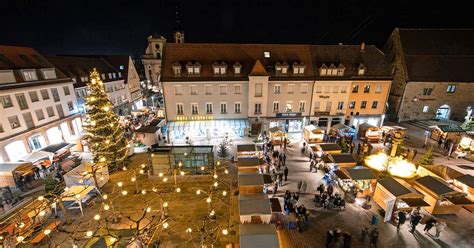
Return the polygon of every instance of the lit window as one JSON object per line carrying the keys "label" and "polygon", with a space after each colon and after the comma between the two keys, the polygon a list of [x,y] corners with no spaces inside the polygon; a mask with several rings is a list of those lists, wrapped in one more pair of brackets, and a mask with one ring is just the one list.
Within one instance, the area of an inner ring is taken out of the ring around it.
{"label": "lit window", "polygon": [[357,93],[359,88],[359,85],[354,85],[352,89],[352,93]]}
{"label": "lit window", "polygon": [[425,105],[423,108],[423,113],[427,113],[429,110],[429,106]]}
{"label": "lit window", "polygon": [[350,101],[349,107],[350,109],[354,109],[356,104],[356,102],[354,101]]}
{"label": "lit window", "polygon": [[287,101],[286,106],[286,112],[292,112],[292,101]]}
{"label": "lit window", "polygon": [[364,89],[364,93],[369,93],[370,91],[370,85],[365,85]]}
{"label": "lit window", "polygon": [[448,85],[447,92],[448,93],[454,93],[456,89],[456,85]]}
{"label": "lit window", "polygon": [[266,51],[264,53],[264,58],[270,58],[270,52]]}
{"label": "lit window", "polygon": [[305,110],[305,101],[300,101],[299,104],[299,112],[304,112]]}

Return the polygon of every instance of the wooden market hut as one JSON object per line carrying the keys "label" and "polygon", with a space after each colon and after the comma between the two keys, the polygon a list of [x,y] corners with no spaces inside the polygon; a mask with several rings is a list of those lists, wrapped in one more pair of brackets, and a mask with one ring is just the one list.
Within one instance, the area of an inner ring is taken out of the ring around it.
{"label": "wooden market hut", "polygon": [[460,210],[462,206],[468,206],[473,204],[468,198],[466,198],[464,193],[457,191],[449,186],[449,185],[440,179],[430,176],[427,176],[416,179],[413,187],[424,195],[424,200],[430,205],[424,208],[430,213],[433,214],[456,214]]}
{"label": "wooden market hut", "polygon": [[[474,177],[471,175],[467,174],[462,176],[461,176],[454,179],[453,182],[454,185],[467,195],[467,197],[470,201],[474,201]],[[470,206],[465,206],[469,211],[474,212],[474,205],[468,205]]]}
{"label": "wooden market hut", "polygon": [[372,195],[374,191],[377,181],[378,178],[376,174],[370,169],[366,167],[362,166],[355,166],[357,167],[349,168],[342,168],[341,171],[355,184],[357,188],[361,191],[359,196],[362,197],[368,195]]}
{"label": "wooden market hut", "polygon": [[252,173],[240,173],[239,171],[238,178],[239,194],[244,195],[259,194],[263,192],[263,188],[265,181],[264,182],[264,177],[262,174]]}
{"label": "wooden market hut", "polygon": [[334,132],[339,136],[344,136],[348,135],[352,136],[354,132],[354,129],[348,126],[341,123],[336,124],[331,126],[331,131]]}
{"label": "wooden market hut", "polygon": [[320,129],[313,125],[309,125],[304,128],[303,133],[305,141],[309,144],[323,142],[325,133],[324,130]]}
{"label": "wooden market hut", "polygon": [[385,215],[384,220],[386,222],[390,221],[392,217],[396,210],[407,210],[411,208],[418,207],[424,207],[430,205],[423,200],[423,195],[415,192],[414,189],[410,190],[410,189],[406,187],[396,179],[391,177],[389,177],[378,180],[374,193],[373,198],[376,203],[385,211]]}
{"label": "wooden market hut", "polygon": [[263,159],[262,159],[255,157],[240,157],[242,158],[238,158],[237,163],[238,171],[240,172],[257,173],[259,169],[259,166],[263,165],[264,163]]}
{"label": "wooden market hut", "polygon": [[269,132],[270,139],[274,145],[284,144],[283,143],[284,141],[287,137],[287,133],[280,127],[273,127],[268,130]]}
{"label": "wooden market hut", "polygon": [[260,193],[259,194],[247,195],[239,195],[239,210],[240,222],[243,224],[247,223],[260,224],[269,224],[271,219],[272,214],[271,203],[266,194]]}
{"label": "wooden market hut", "polygon": [[431,134],[430,138],[434,140],[439,140],[441,137],[444,141],[445,140],[449,139],[454,142],[461,139],[461,136],[466,132],[457,124],[440,124],[438,125],[430,126],[431,130]]}
{"label": "wooden market hut", "polygon": [[345,167],[355,167],[357,164],[357,162],[354,158],[350,153],[341,153],[339,154],[329,154],[329,157],[332,162],[340,168]]}
{"label": "wooden market hut", "polygon": [[15,180],[18,180],[20,176],[25,176],[32,175],[33,171],[32,170],[34,166],[31,162],[7,162],[5,163],[0,163],[0,187],[17,187]]}
{"label": "wooden market hut", "polygon": [[256,157],[257,155],[257,148],[255,144],[239,144],[241,145],[237,145],[237,158],[246,157]]}
{"label": "wooden market hut", "polygon": [[368,123],[362,123],[364,124],[360,124],[358,128],[358,138],[365,138],[368,142],[372,142],[374,143],[379,142],[382,138],[383,131],[378,127],[372,125]]}
{"label": "wooden market hut", "polygon": [[338,144],[334,143],[320,143],[310,147],[315,151],[313,152],[317,152],[319,151],[328,154],[338,154],[342,152],[342,150],[340,146]]}
{"label": "wooden market hut", "polygon": [[273,248],[280,247],[277,231],[274,224],[240,224],[239,227],[240,232],[239,243],[239,248],[256,248],[254,247],[263,248]]}

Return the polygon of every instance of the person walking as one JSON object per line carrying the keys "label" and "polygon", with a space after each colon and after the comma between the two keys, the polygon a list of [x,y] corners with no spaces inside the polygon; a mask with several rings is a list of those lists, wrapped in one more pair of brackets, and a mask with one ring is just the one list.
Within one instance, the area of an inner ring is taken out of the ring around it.
{"label": "person walking", "polygon": [[422,217],[419,213],[416,213],[410,217],[411,230],[409,231],[413,233],[415,231],[416,227],[419,223],[421,221]]}
{"label": "person walking", "polygon": [[443,142],[443,141],[442,137],[439,137],[438,142],[438,148],[440,148]]}
{"label": "person walking", "polygon": [[306,181],[303,181],[299,192],[304,194],[305,192],[306,194],[307,185]]}
{"label": "person walking", "polygon": [[332,195],[334,191],[334,189],[332,185],[330,184],[327,188],[328,195],[331,196],[332,196]]}
{"label": "person walking", "polygon": [[281,187],[283,186],[283,171],[278,171],[277,178],[277,180],[280,188]]}
{"label": "person walking", "polygon": [[370,243],[370,247],[377,247],[378,238],[379,234],[377,228],[373,228],[369,235]]}
{"label": "person walking", "polygon": [[446,223],[438,221],[438,222],[435,223],[436,233],[434,237],[432,238],[436,239],[439,239],[440,234],[442,230],[446,227]]}
{"label": "person walking", "polygon": [[417,149],[414,149],[413,152],[413,156],[412,160],[414,160],[417,154]]}
{"label": "person walking", "polygon": [[319,191],[320,195],[321,196],[325,190],[325,188],[324,184],[320,184],[317,189]]}
{"label": "person walking", "polygon": [[272,194],[272,198],[275,198],[278,188],[278,183],[276,182],[275,181]]}
{"label": "person walking", "polygon": [[429,233],[429,230],[436,224],[436,220],[432,217],[427,221],[426,221],[425,225],[424,230],[425,233]]}
{"label": "person walking", "polygon": [[397,232],[400,228],[400,226],[404,224],[406,220],[406,215],[403,211],[399,211],[398,213],[398,217]]}
{"label": "person walking", "polygon": [[315,161],[313,160],[311,160],[310,165],[309,172],[312,172],[312,170],[315,166]]}
{"label": "person walking", "polygon": [[285,165],[284,165],[283,169],[284,173],[284,177],[285,183],[287,180],[287,179],[289,171],[288,167]]}

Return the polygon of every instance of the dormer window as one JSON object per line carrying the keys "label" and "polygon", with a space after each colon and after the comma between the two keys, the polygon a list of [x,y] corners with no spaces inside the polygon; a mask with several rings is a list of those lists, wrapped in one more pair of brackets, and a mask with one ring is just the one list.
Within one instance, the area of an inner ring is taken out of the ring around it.
{"label": "dormer window", "polygon": [[365,74],[366,67],[362,64],[361,63],[358,69],[358,75],[361,76]]}
{"label": "dormer window", "polygon": [[282,63],[278,62],[275,64],[276,74],[279,75],[284,75],[288,74],[288,69],[289,65],[285,62]]}
{"label": "dormer window", "polygon": [[341,64],[343,63],[339,64],[337,71],[337,76],[344,76],[345,67]]}
{"label": "dormer window", "polygon": [[221,75],[225,75],[226,73],[227,65],[223,60],[220,65],[220,73]]}
{"label": "dormer window", "polygon": [[188,75],[198,75],[200,74],[201,64],[199,62],[195,62],[194,65],[192,62],[188,62],[186,65]]}
{"label": "dormer window", "polygon": [[327,75],[328,73],[328,76],[336,76],[337,74],[337,69],[335,65],[333,64],[330,65]]}
{"label": "dormer window", "polygon": [[303,63],[298,64],[297,62],[294,62],[292,68],[293,66],[293,74],[296,75],[303,75],[305,70],[305,66],[306,67]]}
{"label": "dormer window", "polygon": [[226,73],[227,66],[225,62],[221,62],[221,63],[216,62],[214,63],[213,64],[214,75],[225,75]]}
{"label": "dormer window", "polygon": [[46,79],[53,79],[57,78],[55,69],[53,68],[43,68],[45,69],[41,69],[42,75],[43,73],[43,78]]}
{"label": "dormer window", "polygon": [[29,69],[25,70],[21,70],[23,77],[25,81],[33,81],[38,80],[36,72],[34,69]]}
{"label": "dormer window", "polygon": [[[181,75],[181,66],[178,62],[174,62],[172,66],[174,75],[176,76]],[[119,75],[120,77],[120,73],[119,71]]]}
{"label": "dormer window", "polygon": [[327,71],[328,69],[326,65],[324,63],[320,68],[320,76],[325,76],[327,75]]}
{"label": "dormer window", "polygon": [[15,76],[14,75],[13,70],[0,70],[0,84],[3,83],[7,83],[16,82]]}
{"label": "dormer window", "polygon": [[238,75],[239,73],[240,75],[242,66],[239,62],[235,62],[234,67],[233,65],[234,69],[234,74]]}
{"label": "dormer window", "polygon": [[264,51],[264,58],[268,59],[269,57],[270,59],[270,52],[268,51]]}

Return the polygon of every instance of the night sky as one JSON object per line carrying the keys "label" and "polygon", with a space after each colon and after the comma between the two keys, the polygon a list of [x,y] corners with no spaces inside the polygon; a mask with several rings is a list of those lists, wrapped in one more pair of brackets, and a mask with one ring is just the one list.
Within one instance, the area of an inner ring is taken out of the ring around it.
{"label": "night sky", "polygon": [[[279,43],[346,44],[357,44],[363,41],[382,47],[394,27],[417,28],[474,28],[474,18],[469,4],[457,1],[373,0],[362,1],[352,0],[313,1],[243,0],[183,0],[180,5],[181,18],[186,42],[271,43]],[[0,20],[0,44],[30,46],[48,54],[142,54],[146,46],[146,37],[153,33],[161,34],[171,40],[171,33],[175,24],[175,7],[177,1],[165,0],[134,1],[130,0],[115,0],[111,1],[89,0],[80,1],[68,0],[2,0]]]}

